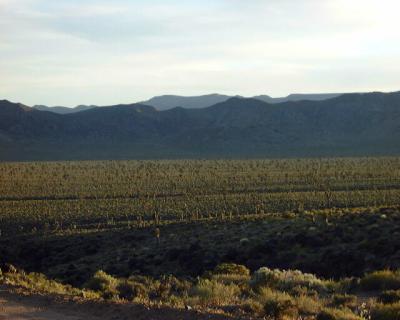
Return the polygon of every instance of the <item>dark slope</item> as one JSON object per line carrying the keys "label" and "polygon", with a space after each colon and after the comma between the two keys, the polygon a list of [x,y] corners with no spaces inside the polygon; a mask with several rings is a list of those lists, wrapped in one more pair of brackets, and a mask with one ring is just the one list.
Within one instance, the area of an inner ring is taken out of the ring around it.
{"label": "dark slope", "polygon": [[324,101],[304,101],[269,104],[256,99],[232,98],[205,109],[192,109],[176,108],[164,111],[158,111],[152,107],[138,104],[103,107],[66,115],[60,115],[48,112],[40,112],[24,106],[4,101],[0,102],[0,126],[1,160],[54,159],[101,159],[146,158],[213,157],[284,157],[374,155],[391,155],[400,153],[400,93],[389,93],[348,94]]}
{"label": "dark slope", "polygon": [[96,107],[98,106],[90,105],[91,106],[84,105],[80,105],[73,108],[64,107],[62,106],[58,106],[50,107],[42,105],[36,105],[31,108],[42,111],[47,111],[59,114],[67,114],[79,112],[91,109]]}
{"label": "dark slope", "polygon": [[[181,107],[189,109],[194,109],[205,108],[226,101],[232,97],[232,96],[217,94],[207,94],[209,95],[195,96],[186,96],[170,95],[156,96],[148,100],[138,103],[141,104],[152,106],[161,111],[172,109],[176,107]],[[328,99],[341,95],[339,94],[291,94],[286,97],[273,98],[267,95],[261,95],[253,97],[254,98],[272,104],[290,101],[298,101],[302,100],[319,101]],[[44,105],[36,105],[31,108],[42,111],[48,111],[59,114],[66,114],[75,113],[99,107],[94,105],[81,105],[71,108],[60,106],[49,107]]]}
{"label": "dark slope", "polygon": [[[309,101],[289,102],[273,105],[269,105],[254,99],[245,99],[233,98],[224,103],[218,104],[210,108],[205,112],[197,111],[197,126],[193,125],[180,134],[189,142],[195,142],[202,151],[231,156],[326,156],[349,155],[392,154],[400,152],[400,93],[389,94],[372,93],[370,94],[351,94],[324,101]],[[193,117],[193,111],[187,110],[187,113],[192,115],[189,119]]]}
{"label": "dark slope", "polygon": [[192,109],[205,108],[213,105],[217,103],[223,102],[231,98],[230,96],[217,94],[208,94],[210,95],[194,96],[187,96],[169,95],[157,96],[150,99],[146,101],[140,102],[143,104],[152,106],[161,111],[171,109],[177,107],[183,107],[188,109]]}
{"label": "dark slope", "polygon": [[5,137],[21,140],[45,137],[54,133],[55,129],[59,126],[62,121],[61,116],[51,112],[42,112],[18,103],[12,103],[6,100],[0,100],[0,133]]}
{"label": "dark slope", "polygon": [[98,108],[66,115],[64,117],[65,123],[67,124],[66,128],[72,137],[98,139],[104,138],[114,140],[126,139],[129,141],[138,138],[144,138],[151,134],[154,130],[153,119],[157,112],[153,107],[136,104],[130,105],[121,105]]}
{"label": "dark slope", "polygon": [[343,94],[339,93],[332,93],[330,94],[291,94],[285,97],[282,97],[274,98],[267,95],[261,95],[253,97],[254,98],[265,102],[274,104],[275,103],[279,103],[291,101],[300,101],[304,100],[313,101],[320,101],[329,99],[337,97]]}
{"label": "dark slope", "polygon": [[[231,96],[216,94],[208,94],[210,95],[196,96],[191,96],[187,97],[183,96],[169,95],[157,96],[141,103],[143,104],[150,105],[159,110],[167,110],[176,107],[183,107],[189,109],[195,109],[208,107],[226,101],[233,97]],[[309,100],[310,101],[320,101],[325,100],[339,96],[340,94],[290,94],[289,96],[274,98],[267,95],[261,95],[253,97],[255,99],[272,104],[293,101]]]}

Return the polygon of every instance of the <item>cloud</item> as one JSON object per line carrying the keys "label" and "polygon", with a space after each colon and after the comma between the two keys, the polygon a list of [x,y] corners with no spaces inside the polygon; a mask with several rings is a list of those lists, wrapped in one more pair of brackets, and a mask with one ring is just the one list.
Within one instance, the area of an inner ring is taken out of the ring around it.
{"label": "cloud", "polygon": [[0,0],[0,96],[29,103],[64,104],[94,103],[103,104],[140,100],[152,95],[168,93],[195,94],[214,92],[249,95],[260,94],[282,95],[297,91],[325,91],[394,90],[398,84],[396,77],[400,60],[400,23],[396,16],[400,6],[395,0],[356,0],[352,1],[338,0],[254,0],[250,1],[232,0],[179,1],[165,0],[133,1],[68,0]]}

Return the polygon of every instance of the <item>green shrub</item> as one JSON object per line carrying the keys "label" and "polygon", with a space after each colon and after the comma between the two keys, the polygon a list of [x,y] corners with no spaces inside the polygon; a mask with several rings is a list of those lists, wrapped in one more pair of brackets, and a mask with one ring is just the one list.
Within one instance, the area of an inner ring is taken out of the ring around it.
{"label": "green shrub", "polygon": [[119,297],[128,300],[132,300],[136,298],[147,298],[148,294],[148,290],[143,284],[136,282],[128,280],[123,280],[118,284],[116,288],[118,292]]}
{"label": "green shrub", "polygon": [[114,298],[118,296],[117,286],[118,284],[118,280],[110,275],[101,270],[100,270],[95,273],[91,279],[87,282],[85,287],[92,290],[100,292],[102,294],[103,298],[109,299],[110,298]]}
{"label": "green shrub", "polygon": [[190,289],[192,285],[189,281],[179,279],[172,275],[162,276],[160,280],[153,280],[149,286],[151,289],[151,298],[161,298],[166,299],[172,295],[179,296],[186,295]]}
{"label": "green shrub", "polygon": [[129,277],[128,280],[131,281],[143,284],[144,286],[148,288],[152,287],[155,281],[153,278],[147,276],[139,275],[133,275]]}
{"label": "green shrub", "polygon": [[282,290],[288,291],[295,287],[300,286],[305,287],[309,289],[314,289],[318,291],[326,291],[327,287],[328,281],[324,281],[318,278],[314,274],[303,273],[297,270],[283,270],[275,269],[273,270],[266,267],[263,267],[254,272],[252,277],[250,281],[250,285],[255,289],[258,290],[258,288],[265,286]]}
{"label": "green shrub", "polygon": [[98,294],[92,291],[87,291],[72,287],[71,285],[66,285],[58,282],[54,280],[47,279],[45,275],[38,273],[32,273],[18,272],[16,273],[5,273],[3,276],[3,281],[9,285],[21,287],[29,290],[35,292],[39,292],[47,294],[57,294],[71,296],[76,296],[83,297],[90,300],[94,300],[99,298]]}
{"label": "green shrub", "polygon": [[314,315],[322,309],[323,305],[317,298],[312,298],[305,295],[294,297],[285,292],[278,291],[267,287],[260,287],[257,295],[253,298],[256,300],[263,306],[268,306],[270,312],[266,312],[267,317],[274,317],[274,312],[278,312],[280,308],[286,305],[288,311],[281,311],[281,314],[290,315],[294,315],[300,313],[303,315]]}
{"label": "green shrub", "polygon": [[378,298],[379,302],[386,304],[391,304],[395,303],[400,302],[400,290],[388,290],[381,293]]}
{"label": "green shrub", "polygon": [[319,299],[315,297],[315,298],[308,296],[304,295],[300,295],[302,296],[295,297],[295,302],[300,314],[307,315],[314,315],[318,313],[322,308],[323,304]]}
{"label": "green shrub", "polygon": [[242,304],[242,309],[246,312],[254,314],[252,315],[256,314],[260,315],[264,313],[264,306],[258,301],[254,299],[250,298],[248,299],[246,299]]}
{"label": "green shrub", "polygon": [[280,299],[284,300],[288,299],[292,299],[292,298],[288,293],[275,290],[268,287],[261,287],[256,296],[257,300],[264,304],[267,300],[274,299]]}
{"label": "green shrub", "polygon": [[264,304],[264,309],[266,316],[270,317],[277,320],[284,319],[293,319],[297,318],[298,312],[298,311],[296,307],[291,300],[269,300]]}
{"label": "green shrub", "polygon": [[173,295],[169,296],[162,302],[169,306],[173,308],[177,308],[181,309],[190,304],[190,303],[186,296],[184,297]]}
{"label": "green shrub", "polygon": [[190,293],[193,296],[199,297],[200,300],[203,305],[223,305],[234,302],[237,298],[240,292],[240,290],[238,286],[234,284],[226,285],[222,283],[218,282],[214,280],[201,279],[198,284],[193,287]]}
{"label": "green shrub", "polygon": [[224,263],[219,265],[214,269],[213,274],[217,274],[242,275],[246,276],[250,275],[250,270],[244,266],[232,263]]}
{"label": "green shrub", "polygon": [[296,297],[302,296],[306,296],[314,298],[316,298],[318,297],[318,293],[316,290],[301,286],[295,286],[289,290],[288,293],[289,293],[293,296],[298,296]]}
{"label": "green shrub", "polygon": [[211,276],[210,280],[216,281],[225,285],[229,285],[233,284],[239,287],[243,295],[250,296],[252,292],[251,288],[249,286],[249,281],[250,277],[249,276],[234,274],[217,274]]}
{"label": "green shrub", "polygon": [[360,281],[360,285],[362,289],[374,291],[375,290],[395,290],[400,289],[400,275],[399,271],[383,270],[381,271],[376,271],[372,273],[365,275]]}
{"label": "green shrub", "polygon": [[372,309],[371,314],[371,319],[374,320],[400,320],[400,303],[396,303],[392,304],[379,304],[375,306],[376,307]]}
{"label": "green shrub", "polygon": [[269,288],[262,287],[258,296],[259,301],[264,307],[264,312],[267,317],[278,320],[283,319],[292,319],[296,318],[298,314],[298,310],[293,299],[290,295],[278,291],[274,291]]}

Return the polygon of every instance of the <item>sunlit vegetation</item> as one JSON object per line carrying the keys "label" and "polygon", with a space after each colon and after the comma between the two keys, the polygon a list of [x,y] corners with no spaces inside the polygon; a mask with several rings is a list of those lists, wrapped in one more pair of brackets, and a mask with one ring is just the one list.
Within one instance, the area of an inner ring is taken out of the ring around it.
{"label": "sunlit vegetation", "polygon": [[400,294],[400,158],[345,158],[341,159],[283,160],[225,160],[45,162],[31,163],[0,163],[0,262],[2,282],[35,292],[62,295],[84,299],[136,303],[152,307],[166,306],[179,309],[193,309],[202,312],[215,312],[238,318],[345,320],[370,319],[375,320],[398,319]]}
{"label": "sunlit vegetation", "polygon": [[79,228],[90,229],[100,229],[118,226],[141,226],[178,221],[193,221],[209,219],[227,220],[232,218],[278,212],[301,212],[318,209],[397,205],[400,201],[400,158],[374,158],[350,159],[292,160],[206,161],[193,160],[183,161],[123,161],[28,163],[0,163],[0,221],[3,233],[61,231]]}
{"label": "sunlit vegetation", "polygon": [[[230,264],[224,264],[196,279],[180,279],[173,276],[165,276],[158,279],[142,276],[132,276],[128,278],[117,278],[101,270],[96,272],[81,289],[72,287],[47,278],[38,273],[8,272],[0,275],[2,282],[42,294],[55,294],[95,301],[106,300],[122,303],[137,303],[152,307],[166,306],[179,309],[189,308],[203,312],[216,312],[243,319],[249,319],[254,316],[269,319],[306,319],[360,320],[364,319],[379,320],[397,320],[400,311],[398,300],[382,301],[382,295],[388,296],[388,292],[382,292],[381,296],[369,295],[367,299],[363,294],[363,284],[372,274],[367,274],[361,278],[354,278],[351,287],[347,278],[335,281],[321,279],[309,274],[305,274],[297,270],[274,270],[264,267],[251,274],[245,266]],[[399,282],[398,272],[392,272],[393,277]],[[224,269],[230,273],[221,273]]]}

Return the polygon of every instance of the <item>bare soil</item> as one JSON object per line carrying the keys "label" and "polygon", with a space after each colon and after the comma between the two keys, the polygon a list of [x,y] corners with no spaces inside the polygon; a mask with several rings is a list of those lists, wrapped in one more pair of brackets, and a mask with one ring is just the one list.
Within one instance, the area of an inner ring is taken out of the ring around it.
{"label": "bare soil", "polygon": [[33,294],[27,294],[9,287],[4,286],[0,286],[0,320],[104,320],[203,320],[207,319],[216,320],[233,319],[227,316],[216,314],[206,314],[191,310],[178,310],[166,308],[155,308],[149,309],[144,306],[127,303],[87,302],[81,301],[73,301],[57,296],[44,296]]}

